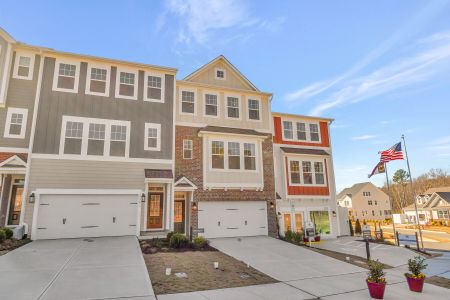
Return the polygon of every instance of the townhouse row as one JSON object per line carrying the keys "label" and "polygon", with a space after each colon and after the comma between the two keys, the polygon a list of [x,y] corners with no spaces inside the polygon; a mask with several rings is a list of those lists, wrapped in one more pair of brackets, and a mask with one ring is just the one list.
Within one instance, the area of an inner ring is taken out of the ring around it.
{"label": "townhouse row", "polygon": [[209,238],[260,235],[278,236],[288,230],[301,231],[306,224],[313,224],[318,234],[325,238],[339,235],[340,225],[336,204],[334,174],[329,129],[330,119],[271,112],[272,93],[262,92],[224,57],[219,56],[180,81],[175,78],[178,69],[63,52],[47,48],[31,46],[17,41],[0,28],[0,171],[1,177],[0,226],[13,227],[34,239],[46,239],[130,235],[163,235],[172,230]]}

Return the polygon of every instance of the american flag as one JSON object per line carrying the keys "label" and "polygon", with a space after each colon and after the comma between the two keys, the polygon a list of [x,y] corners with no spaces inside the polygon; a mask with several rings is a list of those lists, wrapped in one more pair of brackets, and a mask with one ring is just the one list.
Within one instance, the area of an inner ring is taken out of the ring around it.
{"label": "american flag", "polygon": [[381,162],[385,163],[394,160],[398,160],[403,159],[403,155],[402,151],[401,142],[399,142],[387,150],[382,151],[380,152],[381,156],[380,161]]}

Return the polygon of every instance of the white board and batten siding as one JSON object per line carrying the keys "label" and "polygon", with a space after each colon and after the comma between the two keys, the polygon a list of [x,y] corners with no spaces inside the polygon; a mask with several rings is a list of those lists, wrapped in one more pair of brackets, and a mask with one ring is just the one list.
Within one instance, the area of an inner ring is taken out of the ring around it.
{"label": "white board and batten siding", "polygon": [[199,235],[209,238],[228,237],[268,235],[267,214],[266,201],[208,201],[208,202],[198,202],[198,221]]}
{"label": "white board and batten siding", "polygon": [[82,238],[87,237],[114,236],[137,235],[139,231],[140,195],[140,191],[91,191],[87,190],[81,191],[65,191],[61,192],[52,190],[45,192],[38,192],[34,213],[32,239]]}

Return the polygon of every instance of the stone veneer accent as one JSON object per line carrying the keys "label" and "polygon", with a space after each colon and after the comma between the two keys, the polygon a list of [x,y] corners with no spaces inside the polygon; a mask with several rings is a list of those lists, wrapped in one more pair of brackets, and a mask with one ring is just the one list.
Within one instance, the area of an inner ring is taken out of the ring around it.
{"label": "stone veneer accent", "polygon": [[[182,126],[176,126],[175,153],[175,178],[185,176],[195,184],[198,188],[194,193],[193,197],[195,202],[206,201],[241,201],[266,200],[267,204],[268,220],[268,232],[270,236],[277,237],[277,225],[274,174],[272,136],[270,134],[262,143],[263,164],[264,180],[264,187],[263,191],[247,190],[242,191],[238,190],[226,190],[221,189],[207,190],[203,190],[203,156],[202,151],[203,147],[202,138],[198,136],[199,128]],[[188,139],[193,141],[193,159],[183,159],[183,139]],[[190,209],[190,215],[189,219],[194,230],[198,228],[198,215],[196,210]],[[270,202],[273,202],[274,207],[270,209]]]}

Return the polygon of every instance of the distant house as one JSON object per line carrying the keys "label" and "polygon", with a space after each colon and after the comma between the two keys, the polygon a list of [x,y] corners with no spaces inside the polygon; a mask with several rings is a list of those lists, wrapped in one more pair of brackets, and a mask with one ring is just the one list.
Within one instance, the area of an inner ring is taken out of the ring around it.
{"label": "distant house", "polygon": [[[417,205],[420,223],[427,223],[433,221],[444,221],[448,222],[450,218],[450,187],[442,187],[438,188],[430,188],[425,192],[417,196]],[[408,218],[409,222],[416,223],[416,214],[414,204],[411,204],[403,209]]]}
{"label": "distant house", "polygon": [[351,188],[346,188],[339,193],[337,197],[338,205],[343,207],[347,207],[349,211],[349,218],[354,220],[358,219],[363,220],[382,220],[392,217],[391,205],[389,200],[389,196],[370,182],[354,184]]}

